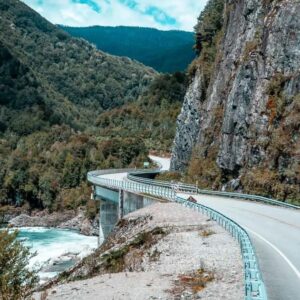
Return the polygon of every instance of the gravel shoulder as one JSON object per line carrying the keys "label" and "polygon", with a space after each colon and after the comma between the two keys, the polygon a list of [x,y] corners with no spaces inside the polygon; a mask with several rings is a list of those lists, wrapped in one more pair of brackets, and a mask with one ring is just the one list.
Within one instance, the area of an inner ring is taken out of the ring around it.
{"label": "gravel shoulder", "polygon": [[[159,203],[134,212],[126,216],[118,225],[109,240],[88,261],[71,271],[64,283],[57,283],[44,292],[43,299],[87,300],[100,299],[107,300],[128,299],[209,299],[238,300],[244,298],[243,275],[243,265],[239,247],[237,243],[227,232],[205,216],[174,203]],[[116,253],[122,253],[122,261],[114,261],[108,260],[113,253],[116,258]],[[41,300],[41,294],[36,293],[33,298]],[[79,278],[87,279],[67,282]],[[143,240],[139,237],[148,237]]]}

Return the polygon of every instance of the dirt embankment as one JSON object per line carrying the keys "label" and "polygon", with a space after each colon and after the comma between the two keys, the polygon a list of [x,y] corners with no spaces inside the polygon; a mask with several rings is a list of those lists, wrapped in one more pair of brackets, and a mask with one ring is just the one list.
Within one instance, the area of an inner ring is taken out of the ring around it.
{"label": "dirt embankment", "polygon": [[174,203],[158,203],[130,214],[120,221],[110,238],[93,254],[85,259],[71,270],[62,274],[59,279],[48,285],[45,291],[35,294],[35,299],[93,300],[130,299],[225,299],[243,299],[243,266],[239,246],[227,232],[203,215]]}

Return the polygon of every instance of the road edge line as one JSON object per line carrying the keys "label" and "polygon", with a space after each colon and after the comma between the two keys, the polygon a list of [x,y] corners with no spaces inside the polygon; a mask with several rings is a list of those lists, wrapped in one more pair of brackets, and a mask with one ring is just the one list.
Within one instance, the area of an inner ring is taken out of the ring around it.
{"label": "road edge line", "polygon": [[277,247],[262,236],[254,231],[250,229],[246,226],[241,225],[244,229],[251,233],[255,235],[266,243],[282,257],[294,272],[300,281],[300,273],[296,267],[293,264],[285,255],[282,251],[277,248]]}

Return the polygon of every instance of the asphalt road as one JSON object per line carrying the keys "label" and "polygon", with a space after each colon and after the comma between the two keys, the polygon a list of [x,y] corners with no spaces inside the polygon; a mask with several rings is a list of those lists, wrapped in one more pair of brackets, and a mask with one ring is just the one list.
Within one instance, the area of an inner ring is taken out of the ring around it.
{"label": "asphalt road", "polygon": [[214,196],[200,195],[195,196],[199,202],[220,212],[232,219],[247,230],[254,245],[258,258],[260,267],[266,287],[269,300],[300,300],[300,211],[253,202],[242,200],[232,199]]}
{"label": "asphalt road", "polygon": [[149,155],[149,158],[153,161],[158,163],[161,167],[161,171],[166,171],[170,169],[170,158],[164,158],[152,155]]}

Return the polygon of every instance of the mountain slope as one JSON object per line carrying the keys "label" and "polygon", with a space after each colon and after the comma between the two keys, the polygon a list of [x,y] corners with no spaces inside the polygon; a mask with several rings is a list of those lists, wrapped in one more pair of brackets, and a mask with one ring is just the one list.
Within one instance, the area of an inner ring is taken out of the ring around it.
{"label": "mountain slope", "polygon": [[179,113],[188,83],[188,79],[185,73],[177,72],[173,74],[163,74],[155,78],[137,101],[126,104],[122,106],[105,112],[99,115],[96,123],[99,127],[103,135],[114,137],[120,137],[124,138],[133,136],[138,137],[145,142],[148,149],[163,153],[169,152],[175,134],[176,118]]}
{"label": "mountain slope", "polygon": [[244,0],[237,3],[230,1],[210,0],[205,10],[200,16],[197,28],[197,48],[200,54],[193,64],[190,70],[192,82],[187,91],[181,113],[178,119],[171,166],[173,170],[186,170],[188,179],[194,182],[198,180],[201,186],[242,190],[249,193],[256,193],[298,203],[300,196],[300,158],[299,154],[300,144],[299,128],[300,124],[300,12],[300,1],[289,0],[273,1]]}
{"label": "mountain slope", "polygon": [[75,128],[79,128],[80,124],[79,120],[80,113],[76,106],[74,105],[59,93],[54,90],[48,85],[39,79],[37,75],[26,65],[10,52],[7,47],[6,48],[0,40],[0,59],[1,63],[0,68],[0,113],[0,133],[9,130],[17,134],[24,135],[29,134],[33,132],[52,125],[65,123]]}
{"label": "mountain slope", "polygon": [[121,167],[136,165],[147,158],[147,148],[139,136],[119,136],[113,137],[105,133],[103,128],[97,128],[96,121],[100,114],[110,109],[120,107],[139,98],[158,74],[152,69],[126,58],[119,58],[99,51],[87,42],[73,38],[57,27],[48,22],[20,1],[14,0],[0,0],[0,124],[0,205],[24,205],[29,208],[46,208],[50,210],[73,209],[86,204],[91,213],[95,214],[95,204],[89,201],[89,188],[85,182],[87,170],[98,168]]}
{"label": "mountain slope", "polygon": [[120,26],[116,27],[95,26],[91,27],[74,27],[62,26],[60,27],[73,36],[83,38],[96,45],[98,49],[119,56],[126,56],[139,61],[146,65],[150,66],[161,72],[172,72],[185,70],[190,63],[195,57],[193,49],[194,39],[194,34],[190,32],[178,31],[162,31],[155,29],[149,28]]}
{"label": "mountain slope", "polygon": [[[12,57],[26,68],[38,79],[38,84],[55,94],[53,98],[60,102],[57,98],[63,98],[75,111],[74,104],[80,111],[80,115],[73,115],[74,120],[91,116],[87,111],[92,113],[121,105],[129,101],[135,100],[142,91],[144,86],[148,84],[155,75],[154,71],[138,63],[126,58],[118,58],[98,51],[85,41],[73,38],[55,26],[48,22],[24,4],[16,0],[0,0],[1,15],[0,24],[1,28],[0,35],[1,48],[9,52]],[[3,89],[9,88],[6,84]],[[4,66],[1,71],[5,73]],[[65,109],[69,109],[66,104]]]}

